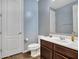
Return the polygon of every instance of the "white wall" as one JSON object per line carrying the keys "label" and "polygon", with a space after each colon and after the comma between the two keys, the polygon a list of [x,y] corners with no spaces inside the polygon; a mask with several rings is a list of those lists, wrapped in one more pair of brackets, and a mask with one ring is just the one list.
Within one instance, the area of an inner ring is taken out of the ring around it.
{"label": "white wall", "polygon": [[78,33],[78,5],[76,4],[74,5],[73,6],[73,33],[74,31],[77,35]]}
{"label": "white wall", "polygon": [[24,36],[26,40],[26,38],[30,39],[26,42],[25,43],[25,49],[27,49],[27,45],[31,44],[29,43],[37,42],[38,30],[38,4],[37,0],[24,0]]}

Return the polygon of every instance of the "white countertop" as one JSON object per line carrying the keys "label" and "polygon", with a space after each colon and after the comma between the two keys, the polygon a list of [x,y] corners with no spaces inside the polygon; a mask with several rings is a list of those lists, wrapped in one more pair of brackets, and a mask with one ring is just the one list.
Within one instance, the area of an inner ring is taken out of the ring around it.
{"label": "white countertop", "polygon": [[45,40],[56,44],[70,48],[76,50],[78,50],[78,41],[72,42],[73,41],[67,42],[62,42],[62,40],[58,40],[55,38],[53,39],[48,36],[39,36],[39,39]]}

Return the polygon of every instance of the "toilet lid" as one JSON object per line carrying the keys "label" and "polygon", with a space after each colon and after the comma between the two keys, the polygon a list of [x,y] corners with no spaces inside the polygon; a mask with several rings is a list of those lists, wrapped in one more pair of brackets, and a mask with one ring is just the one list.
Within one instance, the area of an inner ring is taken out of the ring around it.
{"label": "toilet lid", "polygon": [[40,47],[41,46],[37,43],[33,43],[27,46],[30,48],[31,47],[32,48],[36,47]]}

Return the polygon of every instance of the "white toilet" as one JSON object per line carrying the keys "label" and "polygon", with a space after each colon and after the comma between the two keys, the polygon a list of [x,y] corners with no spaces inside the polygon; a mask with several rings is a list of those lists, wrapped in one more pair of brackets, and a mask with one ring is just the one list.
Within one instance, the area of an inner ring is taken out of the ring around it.
{"label": "white toilet", "polygon": [[41,55],[40,54],[40,39],[38,37],[38,43],[33,43],[28,45],[28,48],[31,52],[31,56],[34,57]]}

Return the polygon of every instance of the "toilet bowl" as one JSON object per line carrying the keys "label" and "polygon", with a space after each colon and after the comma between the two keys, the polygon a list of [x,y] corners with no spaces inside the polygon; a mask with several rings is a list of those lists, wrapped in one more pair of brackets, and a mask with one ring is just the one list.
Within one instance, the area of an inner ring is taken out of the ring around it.
{"label": "toilet bowl", "polygon": [[28,48],[31,52],[31,56],[34,57],[41,55],[40,54],[40,39],[38,37],[38,43],[32,43],[28,45]]}
{"label": "toilet bowl", "polygon": [[28,47],[28,48],[31,52],[31,56],[34,57],[41,55],[40,54],[40,44],[36,43],[31,43],[33,44],[29,44]]}

